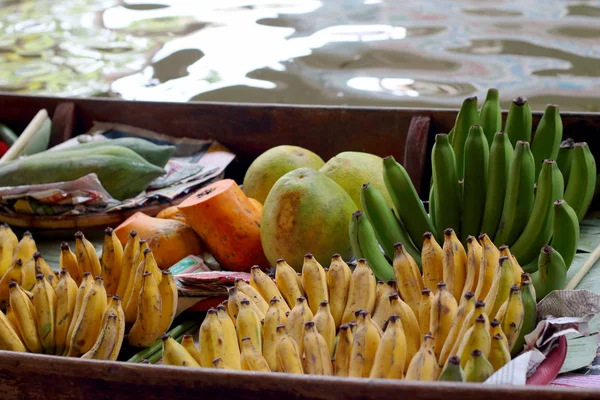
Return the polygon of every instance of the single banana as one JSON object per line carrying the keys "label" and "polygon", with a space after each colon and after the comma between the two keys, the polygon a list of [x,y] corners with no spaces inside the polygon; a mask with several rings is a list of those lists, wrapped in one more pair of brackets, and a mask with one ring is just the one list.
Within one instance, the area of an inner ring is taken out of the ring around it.
{"label": "single banana", "polygon": [[348,375],[352,346],[354,338],[353,333],[348,324],[343,324],[339,327],[339,331],[335,355],[335,376],[342,376],[347,377]]}
{"label": "single banana", "polygon": [[493,336],[499,335],[501,339],[505,342],[505,346],[508,350],[508,340],[502,329],[501,322],[497,319],[495,319],[490,322],[490,337],[495,337]]}
{"label": "single banana", "polygon": [[486,97],[480,112],[480,123],[483,129],[486,138],[490,145],[491,145],[494,135],[502,130],[502,120],[501,107],[499,101],[499,93],[497,89],[493,88],[489,88],[487,92]]}
{"label": "single banana", "polygon": [[525,227],[532,211],[534,201],[535,165],[533,155],[531,152],[529,143],[525,141],[516,142],[514,153],[510,162],[502,213],[498,227],[494,237],[494,245],[499,246],[504,244],[511,246],[521,233]]}
{"label": "single banana", "polygon": [[21,239],[18,243],[14,251],[13,256],[13,261],[20,259],[24,263],[33,257],[33,254],[37,252],[37,247],[32,235],[29,231],[25,231]]}
{"label": "single banana", "polygon": [[292,338],[287,333],[284,325],[278,325],[276,328],[277,337],[275,351],[277,362],[277,371],[286,373],[297,374],[304,374],[301,357],[298,346]]}
{"label": "single banana", "polygon": [[19,284],[13,281],[9,284],[10,296],[10,307],[14,314],[17,325],[15,328],[19,331],[25,345],[30,353],[43,353],[43,346],[39,336],[36,314],[32,303],[25,291],[19,286]]}
{"label": "single banana", "polygon": [[13,257],[19,242],[17,237],[9,226],[5,223],[0,224],[0,277],[4,275],[8,271],[12,265],[13,261]]}
{"label": "single banana", "polygon": [[133,230],[129,232],[129,235],[123,251],[121,269],[121,273],[117,287],[116,294],[124,300],[126,291],[130,280],[130,276],[134,275],[138,265],[134,263],[136,255],[139,250],[140,245],[137,231]]}
{"label": "single banana", "polygon": [[[21,271],[21,277],[20,284],[23,289],[27,291],[32,291],[35,285],[36,281],[36,274],[37,276],[36,270],[35,261],[33,257],[23,264]],[[39,254],[38,252],[33,254]]]}
{"label": "single banana", "polygon": [[43,274],[51,285],[53,289],[56,289],[58,282],[58,276],[45,260],[39,252],[33,254],[33,259],[35,264],[35,268],[36,274]]}
{"label": "single banana", "polygon": [[558,200],[554,202],[554,220],[552,238],[550,244],[554,249],[560,253],[564,260],[567,268],[571,266],[576,252],[579,241],[580,232],[579,221],[577,215],[571,206],[564,200]]}
{"label": "single banana", "polygon": [[[391,155],[383,159],[383,176],[385,185],[388,193],[402,222],[412,241],[417,248],[423,247],[423,234],[426,232],[436,232],[435,227],[425,211],[423,204],[415,188],[409,175],[402,165],[395,160]],[[395,241],[402,241],[398,239]]]}
{"label": "single banana", "polygon": [[241,370],[260,372],[270,372],[270,370],[266,360],[264,358],[260,352],[255,346],[251,338],[249,337],[243,337],[241,340]]}
{"label": "single banana", "polygon": [[125,321],[124,312],[122,306],[122,301],[119,296],[113,295],[111,300],[108,305],[103,318],[107,318],[110,314],[114,314],[116,317],[116,342],[108,358],[108,360],[114,361],[118,358],[122,345],[124,339],[125,331]]}
{"label": "single banana", "polygon": [[[463,174],[464,161],[466,157],[465,152],[465,146],[470,128],[474,125],[478,125],[480,120],[477,102],[478,102],[477,96],[469,97],[464,100],[455,122],[454,131],[452,139],[452,147],[456,156],[456,163],[458,175],[458,179],[462,179],[464,175]],[[458,227],[450,226],[454,229],[458,229]]]}
{"label": "single banana", "polygon": [[8,271],[4,274],[0,280],[0,308],[5,308],[9,301],[10,293],[9,286],[11,282],[15,282],[20,285],[22,281],[23,273],[23,263],[21,259],[15,259]]}
{"label": "single banana", "polygon": [[256,350],[262,354],[262,341],[263,335],[262,330],[261,321],[253,308],[250,307],[250,301],[246,299],[240,301],[239,313],[236,320],[236,329],[239,341],[240,349],[242,346],[242,339],[245,337],[250,337]]}
{"label": "single banana", "polygon": [[419,314],[419,306],[421,295],[421,291],[423,288],[423,282],[419,273],[418,267],[415,261],[405,249],[405,246],[398,242],[395,246],[395,250],[396,250],[393,261],[393,268],[397,284],[397,290],[404,300],[411,308],[416,316]]}
{"label": "single banana", "polygon": [[299,349],[299,352],[302,356],[304,348],[304,341],[305,323],[311,321],[314,316],[311,310],[308,306],[304,297],[299,297],[294,307],[291,311],[287,318],[286,329],[288,333],[297,345]]}
{"label": "single banana", "polygon": [[421,291],[421,299],[419,307],[419,312],[418,316],[420,331],[423,332],[430,332],[430,319],[432,306],[433,302],[431,293],[431,289],[426,288]]}
{"label": "single banana", "polygon": [[407,345],[406,338],[400,318],[396,315],[392,315],[389,319],[385,332],[382,337],[379,345],[377,349],[370,374],[370,378],[403,379],[406,362]]}
{"label": "single banana", "polygon": [[475,307],[476,300],[474,294],[471,292],[467,292],[463,296],[459,305],[454,319],[444,342],[442,349],[438,358],[439,364],[441,366],[445,365],[448,358],[457,341],[461,340],[459,333],[465,324],[466,318],[472,311]]}
{"label": "single banana", "polygon": [[[199,344],[200,360],[199,365],[204,368],[210,368],[214,359],[217,358],[223,358],[224,343],[223,342],[225,333],[224,332],[223,325],[220,321],[218,315],[218,311],[211,307],[207,312],[207,314],[199,329]],[[244,302],[250,302],[247,298]],[[241,342],[241,338],[240,336],[239,342]]]}
{"label": "single banana", "polygon": [[[254,287],[262,296],[265,301],[269,301],[275,296],[279,301],[278,305],[281,309],[283,313],[290,311],[290,309],[280,292],[272,278],[266,274],[257,266],[253,266],[251,269],[250,286]],[[323,280],[325,283],[324,273],[323,271]],[[325,284],[325,292],[326,290],[326,282]],[[258,308],[262,311],[261,307]]]}
{"label": "single banana", "polygon": [[303,293],[298,284],[297,273],[283,258],[276,261],[276,268],[275,277],[276,285],[288,305],[291,309],[295,304],[297,298],[303,296]]}
{"label": "single banana", "polygon": [[20,332],[18,328],[18,320],[17,320],[15,315],[10,306],[10,304],[6,304],[6,316],[14,329],[17,335],[23,344],[25,343]]}
{"label": "single banana", "polygon": [[64,349],[62,355],[66,356],[68,354],[70,347],[70,339],[72,335],[75,326],[81,312],[82,305],[86,295],[91,290],[94,280],[90,272],[85,272],[82,276],[82,281],[78,288],[75,300],[75,304],[68,328],[67,333],[65,340]]}
{"label": "single banana", "polygon": [[106,317],[103,324],[96,341],[90,350],[80,357],[84,359],[88,359],[109,360],[111,355],[117,346],[119,341],[117,315],[113,313],[109,313]]}
{"label": "single banana", "polygon": [[537,320],[536,309],[536,297],[533,286],[527,275],[527,279],[521,282],[521,296],[523,305],[524,313],[523,323],[513,346],[510,351],[512,356],[515,357],[524,349],[525,341],[524,337],[530,333],[535,329]]}
{"label": "single banana", "polygon": [[304,347],[306,362],[305,372],[308,374],[317,375],[333,375],[333,369],[331,361],[331,357],[325,340],[320,333],[316,330],[315,323],[310,321],[305,324]]}
{"label": "single banana", "polygon": [[[388,204],[382,193],[374,186],[368,183],[362,185],[360,193],[361,204],[364,211],[375,232],[376,238],[386,254],[391,259],[394,255],[394,244],[400,242],[404,244],[407,250],[416,261],[420,265],[420,253],[409,235],[405,230]],[[422,238],[422,233],[417,236]]]}
{"label": "single banana", "polygon": [[451,356],[448,360],[438,378],[438,381],[461,382],[465,382],[465,377],[464,372],[460,364],[460,358],[457,356]]}
{"label": "single banana", "polygon": [[468,361],[464,368],[466,382],[483,382],[489,378],[494,372],[494,369],[492,365],[481,351],[475,348],[471,353]]}
{"label": "single banana", "polygon": [[178,290],[171,271],[169,270],[162,270],[162,278],[158,286],[159,288],[160,296],[162,304],[162,310],[159,327],[159,332],[161,335],[169,329],[177,313],[178,301]]}
{"label": "single banana", "polygon": [[372,320],[369,313],[363,310],[358,313],[357,320],[357,329],[354,335],[351,351],[348,374],[349,377],[369,377],[374,363],[376,353],[381,341],[381,332]]}
{"label": "single banana", "polygon": [[461,296],[461,298],[468,292],[475,292],[479,278],[479,274],[481,267],[481,263],[483,256],[483,248],[474,236],[469,236],[467,239],[467,251],[466,274],[465,282]]}
{"label": "single banana", "polygon": [[331,315],[329,303],[326,301],[322,301],[317,312],[314,316],[313,321],[317,330],[325,340],[330,354],[330,358],[334,356],[334,351],[336,332],[336,328],[334,320],[332,315]]}
{"label": "single banana", "polygon": [[163,355],[162,359],[165,365],[178,366],[200,367],[200,366],[181,344],[174,340],[171,336],[167,334],[163,334],[162,338],[162,349]]}
{"label": "single banana", "polygon": [[227,305],[227,311],[231,318],[234,323],[236,322],[239,311],[240,306],[240,302],[245,299],[249,300],[251,308],[256,312],[260,320],[263,320],[265,316],[263,312],[258,308],[255,303],[251,301],[249,297],[240,291],[235,286],[228,289],[229,295]]}
{"label": "single banana", "polygon": [[[181,344],[184,348],[193,358],[200,366],[201,364],[202,357],[195,343],[191,334],[184,334],[182,338]],[[222,361],[220,363],[223,367],[225,370],[225,366],[222,358],[216,358],[213,362],[212,360],[213,366],[216,359],[220,360]],[[237,343],[237,338],[236,341]]]}
{"label": "single banana", "polygon": [[498,265],[499,251],[488,235],[484,233],[478,237],[482,247],[482,257],[480,263],[480,270],[475,292],[475,299],[485,299],[488,294],[494,279],[496,269]]}
{"label": "single banana", "polygon": [[105,231],[101,260],[102,275],[106,285],[106,292],[112,294],[116,294],[117,289],[121,274],[123,254],[123,248],[112,228],[106,228]]}
{"label": "single banana", "polygon": [[344,312],[348,298],[352,272],[339,254],[334,254],[327,273],[327,284],[329,292],[329,298],[331,313],[334,319],[336,328],[339,327],[342,322]]}
{"label": "single banana", "polygon": [[575,141],[571,138],[567,138],[561,142],[561,143],[556,161],[559,168],[564,178],[565,186],[568,185],[568,181],[573,158],[574,148]]}
{"label": "single banana", "polygon": [[43,274],[36,275],[36,283],[33,292],[33,305],[37,320],[38,333],[44,349],[45,354],[55,354],[56,349],[55,332],[56,327],[55,323],[55,319],[57,303],[57,296],[50,284]]}
{"label": "single banana", "polygon": [[508,258],[511,263],[513,267],[513,279],[514,283],[518,283],[521,281],[521,277],[523,273],[523,270],[518,262],[511,252],[509,246],[503,245],[498,248],[500,257],[504,256]]}
{"label": "single banana", "polygon": [[217,306],[217,315],[222,326],[224,339],[223,342],[223,353],[222,355],[223,363],[228,369],[241,370],[240,361],[240,352],[235,325],[234,323],[228,314],[226,306],[221,304],[222,305]]}
{"label": "single banana", "polygon": [[102,277],[97,276],[84,298],[69,340],[69,350],[68,357],[78,357],[84,354],[91,349],[95,342],[100,331],[102,319],[107,305],[107,296]]}
{"label": "single banana", "polygon": [[127,324],[133,324],[137,318],[137,314],[139,305],[140,294],[144,281],[143,276],[146,271],[151,271],[149,264],[156,263],[152,251],[147,247],[143,252],[143,260],[137,264],[137,268],[134,274],[130,276],[132,283],[128,288],[123,299],[125,316]]}
{"label": "single banana", "polygon": [[575,211],[580,221],[584,218],[593,198],[596,184],[597,172],[595,159],[587,143],[582,142],[580,143],[575,143],[572,156],[571,169],[569,173],[569,177],[568,184],[564,193],[564,199]]}
{"label": "single banana", "polygon": [[[458,181],[459,177],[458,166],[462,170],[463,165],[462,150],[461,151],[461,157],[455,155],[455,151],[450,144],[447,135],[441,134],[435,135],[435,143],[433,147],[431,157],[434,191],[434,201],[437,235],[438,240],[442,241],[444,230],[450,228],[456,231],[460,232],[460,222],[461,196]],[[460,147],[464,147],[464,139]]]}
{"label": "single banana", "polygon": [[263,326],[263,334],[262,338],[263,342],[262,350],[262,354],[266,361],[272,371],[279,372],[277,368],[277,361],[276,348],[278,335],[277,332],[277,326],[281,325],[285,325],[287,318],[282,312],[278,304],[280,300],[274,297],[270,301],[268,310],[265,315]]}
{"label": "single banana", "polygon": [[143,281],[142,288],[139,295],[137,317],[128,335],[128,340],[129,344],[135,347],[149,347],[161,334],[160,329],[162,309],[162,301],[158,284],[155,280],[151,271],[146,271],[143,275]]}
{"label": "single banana", "polygon": [[[249,284],[242,278],[236,278],[234,282],[235,285],[238,289],[238,291],[246,295],[257,307],[261,312],[262,315],[266,315],[267,311],[269,308],[269,301],[273,298],[264,298],[261,294],[256,288],[256,287]],[[279,301],[279,297],[277,297]],[[269,277],[266,278],[270,279]],[[262,271],[259,272],[262,273]]]}
{"label": "single banana", "polygon": [[530,142],[531,140],[532,126],[532,114],[526,97],[518,97],[512,101],[507,115],[504,132],[505,131],[514,147],[518,141],[523,141]]}
{"label": "single banana", "polygon": [[[410,307],[405,302],[400,299],[397,293],[389,296],[390,304],[390,311],[391,315],[398,315],[402,323],[403,329],[405,333],[407,342],[407,361],[411,359],[418,351],[421,345],[421,333],[417,317],[415,315]],[[408,367],[408,363],[406,363],[406,368]]]}
{"label": "single banana", "polygon": [[26,348],[17,332],[18,326],[13,326],[8,317],[0,310],[0,350],[22,352],[27,352]]}
{"label": "single banana", "polygon": [[357,259],[365,259],[378,280],[389,280],[394,279],[393,269],[381,251],[373,227],[365,214],[361,210],[357,210],[352,215],[349,226],[350,241],[353,252]]}
{"label": "single banana", "polygon": [[437,292],[437,283],[443,280],[443,251],[441,246],[437,242],[431,232],[427,232],[422,236],[424,237],[421,257],[422,263],[422,268],[423,272],[422,277],[424,287],[430,289],[434,296]]}
{"label": "single banana", "polygon": [[411,360],[406,372],[405,380],[412,380],[433,381],[438,379],[439,369],[434,349],[435,345],[434,337],[429,333],[424,336],[423,341],[419,350]]}
{"label": "single banana", "polygon": [[511,356],[506,344],[501,335],[497,334],[492,337],[491,342],[491,348],[489,356],[489,361],[493,368],[494,372],[501,368],[511,360]]}
{"label": "single banana", "polygon": [[465,369],[473,350],[480,350],[484,356],[488,357],[491,347],[491,339],[489,330],[486,325],[486,321],[483,315],[476,317],[474,325],[469,328],[461,342],[458,350],[458,354],[461,360],[461,366]]}
{"label": "single banana", "polygon": [[460,330],[456,336],[455,342],[450,351],[450,355],[459,355],[459,348],[469,328],[475,324],[475,320],[479,315],[483,316],[486,321],[488,321],[486,325],[489,330],[489,319],[485,311],[485,302],[478,300],[475,303],[474,308],[467,314],[462,323],[460,327]]}
{"label": "single banana", "polygon": [[524,307],[521,295],[521,291],[519,286],[513,285],[510,290],[510,295],[508,299],[505,314],[501,322],[502,329],[508,341],[508,350],[511,351],[518,337],[524,321]]}
{"label": "single banana", "polygon": [[59,264],[61,269],[66,269],[70,275],[77,285],[79,285],[83,278],[83,272],[77,261],[76,255],[71,250],[67,242],[62,242],[60,246],[61,251],[59,260]]}
{"label": "single banana", "polygon": [[75,233],[75,252],[78,263],[84,272],[91,272],[94,277],[102,276],[102,270],[100,262],[94,246],[89,240],[87,240],[82,232],[79,231]]}
{"label": "single banana", "polygon": [[434,297],[432,301],[430,321],[430,331],[433,336],[433,347],[435,352],[436,360],[440,355],[443,347],[457,313],[457,302],[446,286],[445,282],[440,282],[438,285],[438,292]]}
{"label": "single banana", "polygon": [[531,143],[531,149],[534,156],[536,167],[536,179],[541,171],[543,160],[548,159],[557,160],[563,133],[563,127],[558,105],[548,104],[545,109],[536,129],[535,134]]}
{"label": "single banana", "polygon": [[464,150],[464,183],[462,196],[460,229],[461,241],[464,243],[467,237],[480,234],[484,214],[485,202],[488,174],[489,146],[484,133],[482,127],[478,125],[474,125],[470,127]]}
{"label": "single banana", "polygon": [[[442,261],[443,263],[443,281],[447,283],[447,288],[457,301],[459,301],[465,285],[467,256],[464,248],[458,239],[453,229],[448,228],[444,232],[443,255]],[[434,337],[436,336],[434,332]]]}
{"label": "single banana", "polygon": [[487,316],[495,316],[502,305],[509,297],[510,288],[514,283],[513,267],[508,257],[501,256],[499,259],[499,270],[496,275],[493,282],[487,297],[485,299],[486,306],[485,308]]}
{"label": "single banana", "polygon": [[370,313],[374,311],[376,296],[376,279],[365,259],[359,259],[351,277],[348,298],[341,323],[347,323],[356,320],[355,312],[361,310],[365,310]]}

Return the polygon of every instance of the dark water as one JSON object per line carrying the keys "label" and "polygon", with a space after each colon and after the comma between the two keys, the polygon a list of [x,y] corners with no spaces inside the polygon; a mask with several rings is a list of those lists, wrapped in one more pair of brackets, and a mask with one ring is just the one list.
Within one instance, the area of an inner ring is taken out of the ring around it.
{"label": "dark water", "polygon": [[286,0],[261,1],[199,0],[113,1],[105,0],[23,0],[0,2],[0,90],[66,96],[114,96],[131,99],[183,102],[193,100],[314,104],[457,107],[469,95],[484,96],[488,86],[499,88],[503,105],[518,95],[527,96],[535,110],[550,102],[559,104],[562,110],[600,111],[600,1],[485,1]]}

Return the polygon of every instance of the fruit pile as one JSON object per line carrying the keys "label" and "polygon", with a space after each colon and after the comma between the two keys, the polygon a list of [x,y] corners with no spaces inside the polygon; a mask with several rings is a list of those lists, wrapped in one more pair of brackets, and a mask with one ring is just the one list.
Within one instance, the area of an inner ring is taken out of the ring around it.
{"label": "fruit pile", "polygon": [[[328,269],[324,269],[312,254],[305,254],[301,275],[282,259],[276,265],[275,282],[258,267],[252,269],[249,284],[239,277],[230,291],[228,301],[209,310],[199,330],[199,350],[189,336],[180,344],[167,335],[163,335],[163,361],[170,365],[359,377],[431,380],[483,381],[523,349],[525,334],[532,331],[536,322],[535,293],[528,274],[524,273],[506,246],[498,250],[485,234],[481,244],[470,236],[466,252],[453,230],[447,229],[443,249],[439,246],[432,235],[426,235],[422,259],[427,273],[422,276],[414,259],[401,244],[396,244],[392,278],[386,282],[377,280],[366,260],[360,258],[353,272],[338,254],[334,255]],[[453,282],[431,284],[447,265],[445,259],[465,271],[467,284],[458,292]]]}
{"label": "fruit pile", "polygon": [[60,274],[55,273],[41,256],[30,233],[26,231],[20,242],[8,225],[1,225],[0,230],[0,274],[0,305],[7,313],[0,312],[0,349],[96,359],[116,360],[128,328],[127,340],[130,345],[137,347],[148,347],[169,328],[175,315],[177,306],[177,289],[170,270],[159,270],[153,255],[145,240],[139,238],[136,232],[132,231],[124,248],[111,228],[106,228],[101,259],[93,246],[80,231],[75,234],[75,252],[71,251],[67,242],[61,243]]}

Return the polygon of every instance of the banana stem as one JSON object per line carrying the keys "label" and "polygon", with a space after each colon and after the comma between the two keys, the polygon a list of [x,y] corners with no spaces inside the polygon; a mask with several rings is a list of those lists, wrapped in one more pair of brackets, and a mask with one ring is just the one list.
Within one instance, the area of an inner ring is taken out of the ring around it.
{"label": "banana stem", "polygon": [[576,288],[579,283],[585,276],[593,266],[600,257],[600,244],[594,250],[579,271],[573,276],[569,282],[565,285],[564,290],[572,290]]}
{"label": "banana stem", "polygon": [[[130,358],[127,362],[138,363],[144,359],[148,359],[157,352],[162,349],[162,340],[159,338],[150,346],[141,351]],[[198,323],[195,321],[187,321],[177,326],[167,333],[172,337],[177,337],[181,336],[195,326]],[[162,351],[159,352],[162,354]]]}

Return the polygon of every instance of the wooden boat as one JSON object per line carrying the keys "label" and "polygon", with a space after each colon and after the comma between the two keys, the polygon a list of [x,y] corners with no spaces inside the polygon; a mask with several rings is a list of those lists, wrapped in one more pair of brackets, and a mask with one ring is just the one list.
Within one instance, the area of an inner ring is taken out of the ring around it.
{"label": "wooden boat", "polygon": [[[94,121],[108,121],[132,125],[177,137],[213,138],[227,146],[239,156],[228,172],[229,176],[240,181],[246,168],[261,152],[279,144],[295,144],[314,151],[326,159],[342,151],[363,151],[385,156],[391,154],[404,164],[423,198],[428,197],[429,155],[435,133],[448,131],[454,123],[456,110],[356,107],[285,106],[262,104],[242,104],[135,102],[107,99],[87,99],[0,95],[0,120],[16,131],[21,131],[40,109],[45,108],[53,119],[52,144],[56,144],[88,129]],[[253,374],[235,371],[197,370],[174,367],[76,359],[25,353],[0,352],[0,391],[2,400],[33,398],[50,398],[58,400],[87,399],[128,399],[136,397],[147,399],[202,398],[241,398],[245,399],[306,398],[330,399],[341,398],[383,399],[391,396],[409,399],[463,399],[472,397],[490,400],[528,400],[533,397],[554,400],[568,398],[574,400],[598,398],[600,390],[531,386],[508,386],[397,381],[273,374]],[[562,113],[565,135],[588,143],[596,155],[600,154],[600,114],[586,113]],[[542,114],[537,111],[534,115],[534,127]]]}

